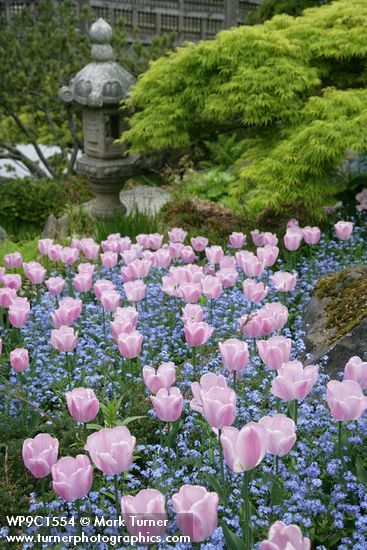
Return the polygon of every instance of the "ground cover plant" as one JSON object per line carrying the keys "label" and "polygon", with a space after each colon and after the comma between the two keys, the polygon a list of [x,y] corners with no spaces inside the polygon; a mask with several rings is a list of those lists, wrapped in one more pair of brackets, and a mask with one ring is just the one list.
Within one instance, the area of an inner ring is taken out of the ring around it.
{"label": "ground cover plant", "polygon": [[[318,278],[352,264],[367,262],[365,203],[361,193],[359,210],[350,221],[338,220],[322,233],[318,227],[300,227],[296,220],[290,220],[283,239],[269,232],[232,233],[226,246],[221,247],[201,236],[189,239],[182,228],[172,228],[166,237],[158,233],[140,234],[134,240],[115,232],[100,242],[90,238],[72,239],[67,247],[42,238],[38,243],[38,261],[26,262],[16,250],[4,256],[0,292],[2,353],[1,358],[1,491],[2,537],[67,535],[100,537],[98,544],[79,540],[77,548],[129,548],[126,529],[109,525],[80,526],[79,517],[115,518],[139,512],[149,518],[149,510],[169,519],[167,530],[158,530],[159,537],[189,535],[193,542],[158,542],[157,547],[177,548],[286,549],[327,548],[367,548],[366,396],[367,362],[352,356],[338,380],[330,380],[322,360],[317,366],[309,364],[303,342],[303,314]],[[65,517],[67,524],[9,526],[5,515],[32,515]],[[24,548],[50,548],[43,538],[17,544]],[[74,543],[58,543],[57,548],[74,547]]]}

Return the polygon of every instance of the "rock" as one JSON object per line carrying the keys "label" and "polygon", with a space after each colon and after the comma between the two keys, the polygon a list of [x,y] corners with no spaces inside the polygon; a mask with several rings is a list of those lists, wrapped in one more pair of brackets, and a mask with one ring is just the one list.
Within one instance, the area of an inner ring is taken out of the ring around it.
{"label": "rock", "polygon": [[57,219],[57,235],[59,240],[63,240],[67,238],[69,230],[69,218],[67,214],[64,214],[63,216]]}
{"label": "rock", "polygon": [[130,190],[120,192],[120,202],[126,207],[127,215],[132,214],[135,210],[149,215],[154,216],[160,211],[163,206],[171,200],[171,193],[158,187],[154,187],[142,185]]}
{"label": "rock", "polygon": [[53,239],[56,237],[57,231],[57,221],[56,217],[52,214],[51,213],[48,217],[41,235],[42,238],[48,238]]}
{"label": "rock", "polygon": [[8,236],[6,231],[1,225],[0,228],[0,242],[1,242],[8,239]]}
{"label": "rock", "polygon": [[327,371],[332,377],[336,377],[338,372],[343,371],[345,365],[350,358],[355,355],[360,356],[363,360],[367,360],[367,265],[356,265],[336,273],[321,278],[315,286],[315,292],[307,308],[305,316],[304,327],[306,333],[305,342],[307,352],[312,355],[310,363],[316,362],[326,355],[328,356]]}

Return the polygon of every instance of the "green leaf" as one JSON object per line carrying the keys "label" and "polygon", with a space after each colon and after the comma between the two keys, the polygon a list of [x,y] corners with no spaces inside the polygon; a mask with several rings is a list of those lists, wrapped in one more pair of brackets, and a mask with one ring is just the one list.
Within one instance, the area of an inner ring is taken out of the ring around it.
{"label": "green leaf", "polygon": [[225,499],[224,489],[221,485],[219,480],[213,475],[205,473],[205,477],[207,480],[213,491],[217,493],[222,501],[226,500]]}
{"label": "green leaf", "polygon": [[98,430],[103,429],[103,426],[102,426],[98,424],[89,424],[89,422],[86,426],[87,429],[90,430]]}
{"label": "green leaf", "polygon": [[241,538],[236,535],[233,531],[228,528],[224,522],[222,522],[222,525],[223,533],[225,537],[227,543],[230,550],[246,550],[246,548],[245,544]]}
{"label": "green leaf", "polygon": [[172,426],[171,430],[168,437],[169,443],[172,449],[174,447],[177,435],[179,430],[182,425],[182,421],[178,420],[179,421],[174,422]]}
{"label": "green leaf", "polygon": [[360,455],[357,455],[355,463],[357,475],[357,479],[361,482],[359,483],[366,484],[367,482],[367,472],[365,467],[365,463],[363,459]]}
{"label": "green leaf", "polygon": [[129,417],[117,423],[118,426],[125,426],[136,420],[147,418],[146,414],[142,416],[135,416]]}

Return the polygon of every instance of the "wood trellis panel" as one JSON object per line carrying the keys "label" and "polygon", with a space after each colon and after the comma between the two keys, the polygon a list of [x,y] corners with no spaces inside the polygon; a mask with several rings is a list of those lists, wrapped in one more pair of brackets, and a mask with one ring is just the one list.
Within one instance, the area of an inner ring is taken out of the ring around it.
{"label": "wood trellis panel", "polygon": [[[143,42],[150,43],[154,37],[166,33],[174,33],[178,43],[188,40],[196,41],[207,38],[213,38],[219,30],[243,23],[249,11],[256,9],[264,0],[130,0],[126,1],[110,0],[75,0],[75,5],[80,15],[83,4],[89,4],[97,17],[104,17],[112,26],[121,16],[125,21],[126,27],[131,42],[137,34]],[[26,5],[30,6],[36,14],[37,0],[0,0],[0,16],[4,21],[8,21]]]}

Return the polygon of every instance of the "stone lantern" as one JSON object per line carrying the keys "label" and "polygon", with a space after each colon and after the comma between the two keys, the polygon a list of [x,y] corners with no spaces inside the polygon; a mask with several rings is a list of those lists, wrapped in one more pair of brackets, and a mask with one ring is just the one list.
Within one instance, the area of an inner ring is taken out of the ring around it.
{"label": "stone lantern", "polygon": [[89,36],[92,44],[91,52],[93,61],[78,72],[68,85],[61,88],[59,94],[62,100],[69,103],[74,101],[83,107],[84,154],[77,160],[76,171],[88,178],[96,197],[89,205],[90,213],[98,217],[111,216],[116,209],[125,211],[125,207],[119,202],[119,193],[126,180],[138,171],[138,155],[132,155],[128,156],[124,155],[124,146],[115,143],[125,126],[124,115],[119,108],[120,101],[128,95],[129,87],[134,84],[135,80],[133,76],[114,61],[114,53],[110,43],[112,36],[112,29],[106,21],[100,18],[90,26]]}

